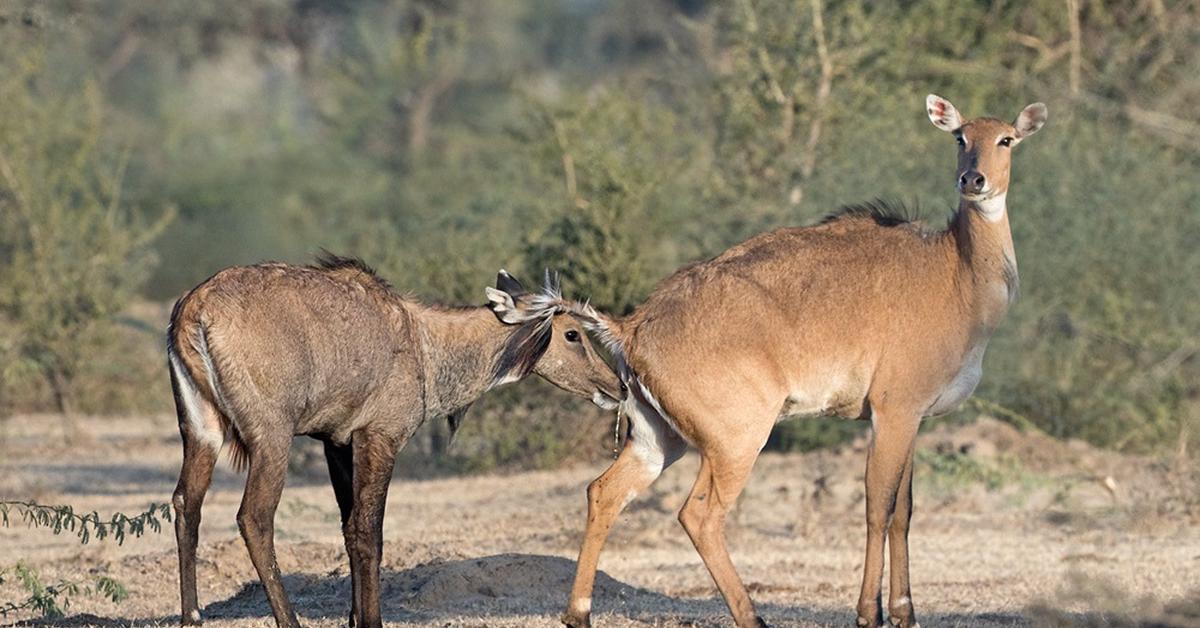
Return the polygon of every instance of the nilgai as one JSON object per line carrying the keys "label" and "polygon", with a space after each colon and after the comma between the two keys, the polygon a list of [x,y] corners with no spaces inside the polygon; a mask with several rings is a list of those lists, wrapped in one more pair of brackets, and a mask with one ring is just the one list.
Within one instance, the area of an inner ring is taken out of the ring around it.
{"label": "nilgai", "polygon": [[361,627],[381,625],[379,575],[385,500],[397,452],[427,418],[447,416],[454,430],[467,407],[492,388],[535,373],[557,386],[611,409],[624,396],[621,382],[591,346],[582,326],[550,277],[540,292],[530,293],[502,270],[495,288],[486,288],[489,306],[450,309],[423,305],[400,295],[360,261],[329,256],[311,267],[271,264],[224,269],[177,301],[168,328],[168,358],[183,447],[183,463],[174,496],[183,624],[200,624],[196,585],[196,549],[201,507],[219,450],[226,444],[234,467],[249,469],[237,522],[279,626],[299,625],[283,587],[273,547],[273,519],[282,491],[293,435],[309,435],[323,442],[351,566],[353,598],[349,623]]}
{"label": "nilgai", "polygon": [[590,309],[580,311],[613,351],[620,376],[630,392],[623,404],[630,420],[627,444],[613,465],[588,487],[588,520],[564,623],[576,627],[590,625],[591,596],[598,557],[610,528],[622,508],[692,444],[701,454],[699,475],[678,516],[740,627],[764,626],[728,555],[723,529],[726,513],[734,505],[775,422],[794,415],[835,415],[872,421],[865,477],[867,538],[857,625],[882,626],[881,585],[885,534],[889,540],[891,564],[888,611],[892,625],[917,626],[909,585],[908,546],[914,441],[921,418],[951,411],[971,394],[979,381],[986,343],[1017,294],[1017,269],[1006,206],[1012,149],[1043,126],[1048,112],[1042,103],[1027,106],[1011,124],[992,118],[963,119],[947,100],[930,95],[926,102],[933,125],[952,134],[958,143],[957,186],[961,201],[946,230],[933,231],[904,219],[905,208],[878,203],[849,208],[815,226],[781,229],[758,235],[705,262],[687,266],[663,281],[640,307],[623,319],[612,319]]}

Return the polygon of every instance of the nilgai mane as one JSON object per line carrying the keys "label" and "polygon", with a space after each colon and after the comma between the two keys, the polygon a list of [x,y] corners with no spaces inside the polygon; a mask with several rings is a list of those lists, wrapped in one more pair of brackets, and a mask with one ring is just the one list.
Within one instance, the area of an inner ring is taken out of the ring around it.
{"label": "nilgai mane", "polygon": [[1017,293],[1017,270],[1006,206],[1012,148],[1043,126],[1048,112],[1041,102],[1026,107],[1012,124],[993,118],[962,119],[950,102],[931,94],[926,101],[930,120],[957,139],[959,207],[945,231],[931,231],[905,220],[902,207],[876,204],[850,208],[814,226],[780,229],[754,237],[711,260],[685,267],[662,282],[642,305],[624,319],[612,319],[589,309],[580,312],[614,352],[620,376],[630,392],[623,404],[630,420],[627,444],[613,465],[588,487],[588,520],[564,624],[590,626],[591,597],[599,552],[619,511],[692,444],[701,454],[700,474],[678,516],[740,627],[764,626],[728,555],[722,526],[775,422],[787,416],[831,415],[872,420],[865,479],[867,536],[863,580],[857,608],[858,626],[882,626],[881,585],[885,533],[890,550],[889,622],[905,628],[917,625],[909,587],[908,548],[914,441],[921,418],[948,412],[970,396],[979,380],[986,343]]}
{"label": "nilgai mane", "polygon": [[350,623],[360,627],[381,626],[379,575],[385,502],[396,454],[426,418],[447,416],[453,431],[468,406],[490,389],[535,373],[557,386],[612,409],[623,395],[618,378],[591,347],[580,320],[567,312],[580,306],[563,300],[556,281],[548,280],[539,293],[527,293],[517,281],[501,270],[495,288],[486,288],[490,306],[450,309],[426,306],[400,296],[360,261],[329,256],[311,267],[270,264],[225,269],[192,290],[176,303],[168,331],[168,359],[183,445],[183,463],[173,500],[180,567],[182,624],[200,624],[196,585],[196,549],[201,507],[220,448],[226,443],[235,466],[249,469],[237,522],[279,626],[299,626],[283,587],[273,547],[273,518],[282,492],[292,435],[308,435],[323,441],[350,561],[353,597]]}

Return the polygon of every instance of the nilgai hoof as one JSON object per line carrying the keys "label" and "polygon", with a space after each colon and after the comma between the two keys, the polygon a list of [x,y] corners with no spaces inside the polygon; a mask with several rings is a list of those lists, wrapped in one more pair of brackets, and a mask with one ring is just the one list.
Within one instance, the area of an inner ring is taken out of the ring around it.
{"label": "nilgai hoof", "polygon": [[757,626],[760,628],[770,628],[769,626],[761,616],[756,616]]}
{"label": "nilgai hoof", "polygon": [[562,614],[560,619],[564,626],[571,628],[591,628],[590,615],[579,616],[569,612]]}

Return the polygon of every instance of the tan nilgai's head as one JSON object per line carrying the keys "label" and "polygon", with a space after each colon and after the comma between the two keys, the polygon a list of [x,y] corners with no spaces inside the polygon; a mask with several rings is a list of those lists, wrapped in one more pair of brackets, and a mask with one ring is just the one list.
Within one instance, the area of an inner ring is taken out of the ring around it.
{"label": "tan nilgai's head", "polygon": [[515,372],[533,372],[561,389],[589,398],[597,405],[606,409],[615,409],[624,396],[623,386],[613,371],[598,355],[585,332],[583,322],[572,312],[582,309],[582,305],[563,299],[557,280],[548,273],[542,291],[535,293],[527,292],[519,281],[501,269],[495,288],[487,287],[486,291],[492,310],[500,321],[509,325],[522,325],[516,333],[529,333],[529,340],[512,344],[520,355],[511,356],[515,361],[528,363],[522,368],[519,364]]}
{"label": "tan nilgai's head", "polygon": [[935,126],[954,135],[958,144],[958,164],[956,176],[956,186],[962,198],[967,201],[984,202],[1003,198],[1009,186],[1012,149],[1025,138],[1037,132],[1047,121],[1047,107],[1041,102],[1026,106],[1011,124],[995,118],[983,117],[969,120],[963,119],[955,107],[946,99],[930,94],[926,101],[929,118]]}

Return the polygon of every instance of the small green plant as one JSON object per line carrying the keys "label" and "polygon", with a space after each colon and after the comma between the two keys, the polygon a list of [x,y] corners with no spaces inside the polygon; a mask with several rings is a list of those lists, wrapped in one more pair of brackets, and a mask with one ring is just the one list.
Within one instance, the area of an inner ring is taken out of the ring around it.
{"label": "small green plant", "polygon": [[1043,482],[1043,478],[1023,467],[1017,459],[1007,456],[992,458],[981,458],[961,451],[927,450],[917,449],[916,462],[921,468],[917,473],[923,478],[927,478],[935,490],[945,492],[972,485],[982,485],[989,491],[998,491],[1015,485],[1021,493]]}
{"label": "small green plant", "polygon": [[17,602],[0,602],[0,617],[6,617],[11,613],[26,610],[34,610],[43,617],[52,619],[63,617],[70,604],[72,596],[83,595],[99,595],[116,603],[125,600],[128,596],[127,590],[118,581],[106,576],[100,576],[89,585],[81,581],[72,581],[62,580],[53,584],[43,584],[35,570],[22,562],[18,562],[14,567],[0,570],[0,585],[4,584],[10,579],[15,579],[28,594],[27,599]]}
{"label": "small green plant", "polygon": [[928,468],[929,474],[934,477],[941,483],[952,485],[982,484],[990,490],[995,490],[1006,484],[1010,478],[1005,469],[998,465],[983,461],[964,453],[953,451],[948,452],[919,450],[916,455],[918,464]]}
{"label": "small green plant", "polygon": [[[117,512],[104,521],[97,512],[79,514],[70,505],[44,505],[30,501],[0,500],[0,526],[7,527],[18,518],[30,527],[50,529],[55,535],[71,531],[84,545],[94,538],[102,540],[111,538],[121,545],[129,534],[138,539],[149,530],[156,533],[161,530],[162,520],[171,521],[170,505],[152,503],[145,512],[132,516]],[[0,618],[21,611],[33,611],[49,619],[62,617],[74,597],[80,595],[99,595],[116,603],[128,598],[128,593],[122,584],[107,576],[100,576],[89,582],[84,580],[61,580],[52,584],[44,584],[35,571],[23,562],[18,562],[14,567],[0,569],[0,587],[11,580],[17,582],[26,593],[26,597],[18,601],[0,601]]]}

